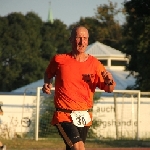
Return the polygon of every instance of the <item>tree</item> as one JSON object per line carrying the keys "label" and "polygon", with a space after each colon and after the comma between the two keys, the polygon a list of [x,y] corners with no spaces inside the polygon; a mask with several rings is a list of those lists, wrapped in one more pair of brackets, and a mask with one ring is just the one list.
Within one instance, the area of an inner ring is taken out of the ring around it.
{"label": "tree", "polygon": [[[139,15],[138,9],[137,11],[136,8],[140,8],[141,4],[141,1],[137,0],[133,0],[127,3],[129,4],[126,4],[125,2],[126,13],[127,11],[127,16],[126,18],[127,22],[124,26],[124,30],[123,34],[124,38],[123,43],[124,43],[123,48],[123,52],[124,52],[128,55],[130,59],[129,64],[127,67],[128,70],[132,73],[137,72],[136,76],[135,76],[137,80],[136,83],[135,87],[132,88],[138,89],[142,91],[149,91],[150,89],[150,62],[148,61],[150,58],[150,50],[149,52],[150,46],[149,38],[150,36],[150,19],[149,15],[145,14],[145,10],[142,15],[142,12],[141,11]],[[131,8],[132,5],[132,10]]]}
{"label": "tree", "polygon": [[69,43],[69,30],[68,30],[66,25],[61,22],[62,21],[55,19],[57,20],[54,20],[53,24],[52,24],[48,22],[44,23],[42,28],[41,33],[43,41],[42,42],[41,49],[42,57],[47,60],[49,61],[50,58],[57,53],[65,53],[69,51],[70,51],[71,46],[67,43]]}
{"label": "tree", "polygon": [[141,17],[148,16],[150,15],[150,1],[148,0],[127,0],[129,1],[125,0],[124,5],[126,9],[126,11],[130,14],[134,15],[135,16]]}
{"label": "tree", "polygon": [[0,63],[1,61],[0,70],[1,71],[0,78],[1,85],[0,86],[0,91],[11,91],[15,89],[23,86],[43,78],[43,74],[48,63],[51,57],[58,53],[65,53],[70,51],[71,49],[69,42],[69,31],[66,25],[59,20],[55,20],[53,24],[46,22],[42,22],[41,18],[33,12],[29,12],[25,15],[18,13],[12,13],[5,17],[0,17],[1,24],[0,25]]}
{"label": "tree", "polygon": [[[23,32],[21,25],[17,23],[20,22],[24,22],[24,18],[22,14],[17,14],[15,13],[10,15],[6,18],[1,18],[7,20],[7,23],[2,25],[5,30],[4,29],[1,33],[1,55],[0,61],[1,59],[1,73],[0,80],[1,84],[0,89],[2,91],[9,91],[12,89],[13,83],[19,75],[19,74],[21,71],[21,59],[19,55],[21,55],[20,47],[22,47],[22,43],[24,46],[24,43],[19,39],[23,38],[24,34],[24,30]],[[17,45],[16,43],[17,40]]]}
{"label": "tree", "polygon": [[42,59],[40,55],[40,48],[42,39],[40,34],[40,30],[42,26],[42,22],[40,18],[35,14],[31,12],[25,16],[20,13],[14,13],[10,14],[6,17],[1,17],[1,20],[5,21],[3,22],[5,23],[1,24],[0,33],[1,33],[0,40],[0,54],[1,52],[0,59],[1,63],[0,70],[1,70],[0,81],[1,82],[0,89],[2,91],[10,91],[17,88],[30,83],[39,79],[43,77],[43,72],[45,68],[45,63]]}
{"label": "tree", "polygon": [[118,20],[115,20],[115,18],[118,14],[122,12],[122,9],[117,9],[117,3],[113,3],[110,1],[108,1],[108,4],[104,4],[97,7],[96,19],[101,23],[101,29],[99,31],[99,37],[100,41],[105,44],[117,49],[119,49],[120,42],[122,38],[121,26],[120,25]]}

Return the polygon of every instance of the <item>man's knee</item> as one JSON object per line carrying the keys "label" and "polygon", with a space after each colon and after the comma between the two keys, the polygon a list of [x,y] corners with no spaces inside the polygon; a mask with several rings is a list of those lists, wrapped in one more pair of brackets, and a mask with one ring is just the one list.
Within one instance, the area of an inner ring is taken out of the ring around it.
{"label": "man's knee", "polygon": [[85,150],[84,143],[82,141],[78,141],[80,142],[75,143],[71,149],[72,150]]}

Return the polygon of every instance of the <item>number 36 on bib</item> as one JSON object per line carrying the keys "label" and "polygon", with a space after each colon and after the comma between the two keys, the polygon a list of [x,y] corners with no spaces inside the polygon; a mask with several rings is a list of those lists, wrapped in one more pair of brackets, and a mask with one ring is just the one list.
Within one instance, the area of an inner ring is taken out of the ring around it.
{"label": "number 36 on bib", "polygon": [[72,118],[73,122],[73,124],[79,127],[83,127],[91,121],[91,119],[89,113],[86,111],[72,111],[72,113],[70,114]]}

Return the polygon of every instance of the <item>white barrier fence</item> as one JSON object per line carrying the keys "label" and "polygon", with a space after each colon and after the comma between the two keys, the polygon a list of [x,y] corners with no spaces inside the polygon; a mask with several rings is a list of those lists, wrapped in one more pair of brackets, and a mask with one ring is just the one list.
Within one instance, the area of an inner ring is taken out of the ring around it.
{"label": "white barrier fence", "polygon": [[21,134],[20,135],[20,137],[22,133],[30,132],[34,128],[35,128],[33,124],[35,124],[35,116],[36,100],[36,96],[14,95],[0,95],[0,106],[1,110],[0,121],[0,137],[6,138],[9,139],[13,138],[17,136],[17,133]]}
{"label": "white barrier fence", "polygon": [[[118,113],[117,109],[118,110],[116,98],[116,94],[124,94],[124,93],[132,95],[132,96],[136,94],[137,96],[137,115],[136,119],[137,125],[136,124],[136,129],[135,133],[136,131],[135,139],[139,140],[140,128],[140,121],[139,123],[140,117],[140,91],[138,90],[130,91],[132,90],[115,90],[113,91],[114,95],[114,98],[112,99],[111,97],[112,101],[114,99],[115,114],[115,118],[114,118],[116,123],[115,124],[115,128],[113,128],[117,130],[116,131],[114,135],[113,134],[113,138],[114,138],[118,139],[119,137],[119,129],[117,123],[119,121],[118,118]],[[40,91],[42,87],[38,87],[40,88],[37,88],[37,110],[36,125],[35,140],[38,140],[38,131],[39,129],[38,130],[39,125],[38,127],[39,117],[39,112],[38,114],[39,110],[40,96]],[[97,89],[96,88],[96,92],[100,92],[102,93],[105,91]],[[131,121],[132,123],[133,125],[133,116]],[[98,127],[97,130],[95,131],[96,133],[99,129]],[[94,113],[93,111],[93,114],[96,114],[96,112]],[[55,90],[54,88],[51,90]],[[95,107],[97,107],[96,104]],[[105,131],[108,132],[110,131]],[[133,101],[132,102],[133,104]],[[96,117],[95,118],[96,120]]]}

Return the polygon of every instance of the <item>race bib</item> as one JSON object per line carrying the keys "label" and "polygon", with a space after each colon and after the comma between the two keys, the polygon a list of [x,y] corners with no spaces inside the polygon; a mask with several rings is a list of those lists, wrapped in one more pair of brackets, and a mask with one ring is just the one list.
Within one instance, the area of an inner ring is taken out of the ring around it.
{"label": "race bib", "polygon": [[73,122],[73,124],[77,126],[78,127],[83,127],[91,121],[91,119],[89,113],[86,111],[72,111],[72,113],[70,114],[72,118]]}

